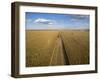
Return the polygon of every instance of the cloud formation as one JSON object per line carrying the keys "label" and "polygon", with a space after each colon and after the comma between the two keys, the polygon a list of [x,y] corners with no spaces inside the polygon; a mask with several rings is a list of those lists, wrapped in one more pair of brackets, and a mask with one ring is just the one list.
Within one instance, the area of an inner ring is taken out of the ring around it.
{"label": "cloud formation", "polygon": [[54,24],[52,23],[54,22],[48,19],[40,18],[36,18],[38,19],[34,20],[34,23],[46,24],[50,25]]}
{"label": "cloud formation", "polygon": [[84,15],[75,15],[74,17],[73,15],[71,21],[78,21],[88,19],[88,16]]}

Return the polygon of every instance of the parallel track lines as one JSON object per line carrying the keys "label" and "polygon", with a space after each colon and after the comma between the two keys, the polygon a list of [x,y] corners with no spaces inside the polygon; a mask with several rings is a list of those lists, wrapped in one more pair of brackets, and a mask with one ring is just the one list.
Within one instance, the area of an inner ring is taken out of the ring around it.
{"label": "parallel track lines", "polygon": [[56,50],[56,45],[53,50],[53,51],[50,61],[49,65],[51,65],[53,59],[55,48]]}

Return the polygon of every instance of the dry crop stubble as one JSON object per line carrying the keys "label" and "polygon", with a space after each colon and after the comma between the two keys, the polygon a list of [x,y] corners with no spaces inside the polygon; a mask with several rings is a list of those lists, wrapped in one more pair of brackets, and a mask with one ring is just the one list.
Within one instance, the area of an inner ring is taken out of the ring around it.
{"label": "dry crop stubble", "polygon": [[56,39],[56,37],[58,33],[57,31],[38,31],[30,30],[26,30],[26,65],[27,67],[40,66],[47,66],[49,64],[52,53]]}
{"label": "dry crop stubble", "polygon": [[[59,34],[59,32],[61,33],[61,37],[64,43],[65,48],[67,57],[68,57],[69,63],[71,65],[84,64],[88,64],[89,62],[89,31],[79,30],[58,30],[60,31],[56,30],[26,30],[26,67],[43,66],[49,66],[50,64],[53,65],[59,65],[54,63],[59,63],[56,61],[61,59],[58,60],[57,57],[60,58],[63,58],[59,56],[62,54],[58,52],[59,50],[57,46],[60,46],[56,44],[58,40],[57,39],[57,38]],[[50,62],[52,57],[52,60],[53,58],[52,62]],[[54,48],[56,47],[56,49]],[[54,50],[55,49],[55,52]]]}
{"label": "dry crop stubble", "polygon": [[80,64],[89,64],[89,32],[87,31],[79,31],[75,30],[77,31],[64,31],[63,30],[62,35],[64,42],[66,50],[70,64],[74,65],[77,64],[75,65]]}

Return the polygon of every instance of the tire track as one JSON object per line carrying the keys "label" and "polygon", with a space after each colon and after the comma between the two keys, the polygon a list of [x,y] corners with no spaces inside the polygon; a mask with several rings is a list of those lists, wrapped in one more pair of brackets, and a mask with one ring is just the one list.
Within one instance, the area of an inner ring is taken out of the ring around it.
{"label": "tire track", "polygon": [[62,39],[60,31],[57,37],[56,43],[54,47],[52,55],[50,61],[49,65],[69,65],[69,61],[66,50],[64,44],[63,40]]}
{"label": "tire track", "polygon": [[70,64],[69,61],[66,49],[65,48],[63,40],[61,36],[61,33],[59,33],[59,35],[61,40],[62,46],[61,44],[62,48],[63,53],[62,53],[64,56],[64,63],[65,65],[69,65]]}

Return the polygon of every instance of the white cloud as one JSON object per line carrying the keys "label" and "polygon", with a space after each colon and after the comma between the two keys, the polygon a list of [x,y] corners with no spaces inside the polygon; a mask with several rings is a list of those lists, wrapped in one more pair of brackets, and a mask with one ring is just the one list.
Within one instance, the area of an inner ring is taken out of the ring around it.
{"label": "white cloud", "polygon": [[72,17],[71,21],[77,22],[75,21],[85,20],[89,18],[89,16],[87,15],[76,15]]}
{"label": "white cloud", "polygon": [[80,20],[74,18],[72,19],[71,20],[71,21],[76,22]]}
{"label": "white cloud", "polygon": [[38,19],[34,20],[34,23],[46,24],[50,25],[53,24],[53,21],[48,19],[40,18],[36,18]]}

